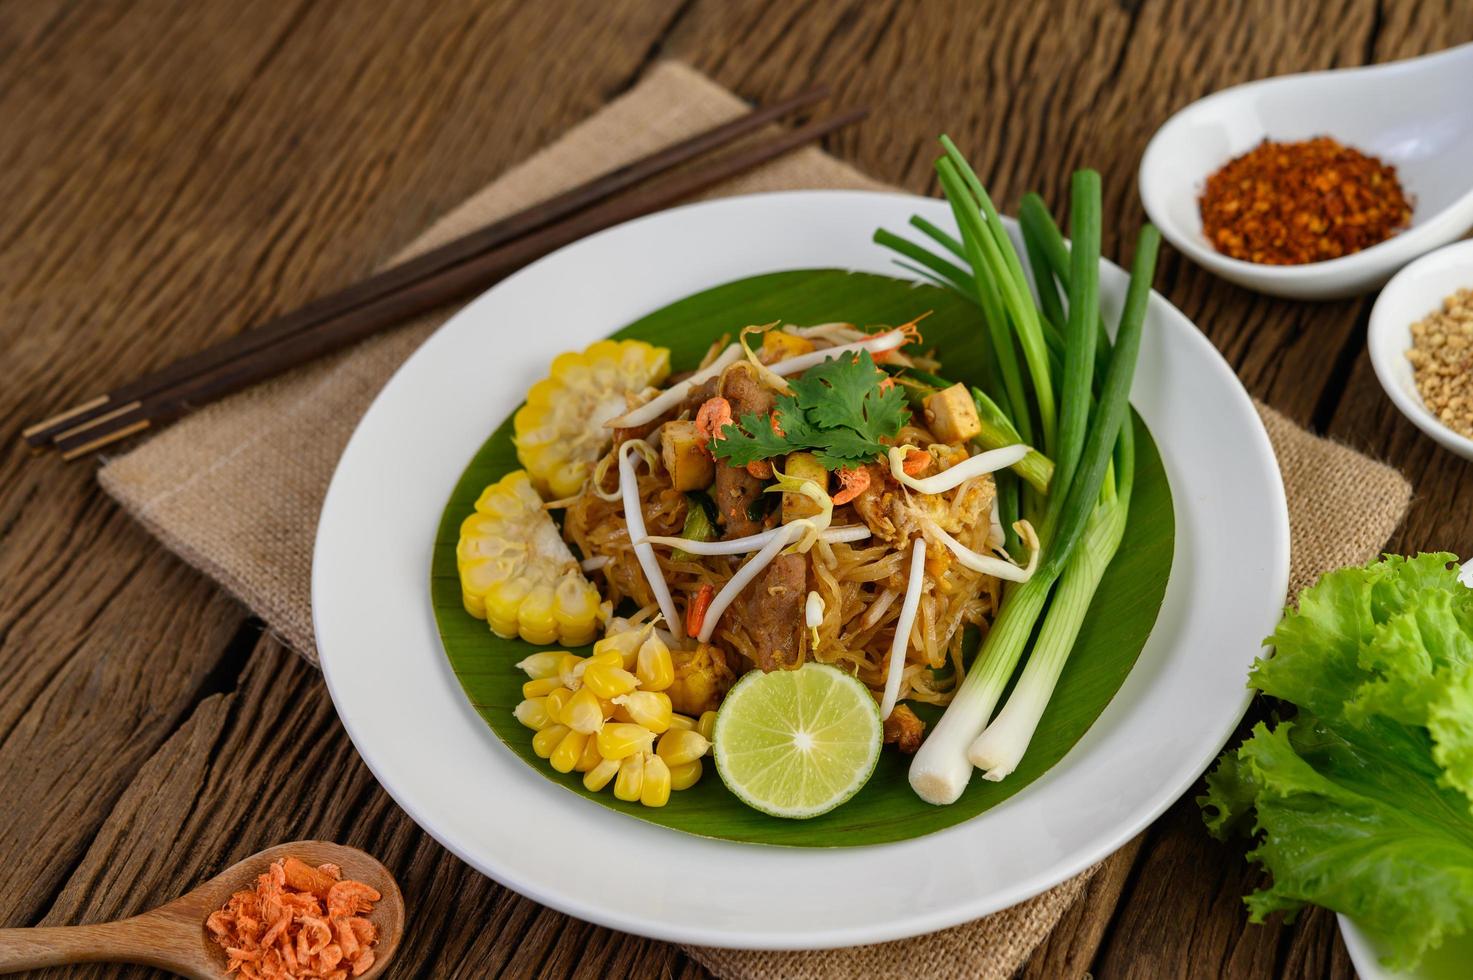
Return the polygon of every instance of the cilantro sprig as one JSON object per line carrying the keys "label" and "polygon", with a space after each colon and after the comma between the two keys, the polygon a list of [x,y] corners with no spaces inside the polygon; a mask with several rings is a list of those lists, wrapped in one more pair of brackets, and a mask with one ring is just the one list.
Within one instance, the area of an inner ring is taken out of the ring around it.
{"label": "cilantro sprig", "polygon": [[829,470],[860,466],[887,452],[886,440],[893,440],[910,418],[904,395],[896,386],[883,384],[887,377],[875,364],[870,352],[862,349],[857,356],[842,355],[823,361],[790,382],[791,393],[778,396],[775,406],[776,427],[769,417],[749,413],[724,428],[723,437],[710,445],[715,456],[737,466],[808,450]]}

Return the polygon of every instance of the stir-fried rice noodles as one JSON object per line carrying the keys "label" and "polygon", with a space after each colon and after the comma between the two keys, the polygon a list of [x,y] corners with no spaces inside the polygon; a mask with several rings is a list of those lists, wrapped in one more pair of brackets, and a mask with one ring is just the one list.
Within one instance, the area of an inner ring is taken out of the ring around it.
{"label": "stir-fried rice noodles", "polygon": [[[987,473],[969,478],[945,493],[919,494],[898,483],[882,460],[866,466],[870,484],[852,500],[834,506],[830,527],[867,527],[869,537],[846,543],[821,540],[787,560],[787,576],[802,579],[797,608],[815,609],[809,595],[816,592],[823,608],[819,622],[793,622],[794,596],[763,595],[764,578],[752,582],[722,615],[705,650],[725,680],[753,667],[793,667],[810,658],[851,671],[878,695],[885,687],[889,658],[909,581],[912,540],[929,539],[918,608],[907,645],[898,698],[945,705],[963,676],[963,645],[976,635],[969,628],[985,630],[1002,596],[1000,580],[965,567],[934,535],[937,526],[975,553],[997,553],[1003,541],[995,520],[994,480]],[[635,622],[654,616],[658,600],[638,561],[619,493],[618,448],[628,438],[644,438],[651,446],[635,469],[639,500],[648,536],[681,536],[694,497],[676,489],[658,451],[667,426],[694,418],[704,397],[728,390],[734,372],[771,389],[772,380],[755,371],[747,360],[738,359],[645,432],[638,429],[616,432],[613,447],[580,493],[564,502],[563,535],[592,570],[590,574],[614,609],[637,607]],[[684,618],[703,591],[718,593],[752,554],[699,556],[657,546],[655,556],[675,604]],[[922,413],[916,412],[894,441],[929,453],[928,475],[942,472],[975,454],[964,444],[943,444],[927,427]],[[843,323],[783,330],[822,349],[871,336]],[[759,530],[780,524],[780,493],[762,493],[748,509]],[[696,647],[683,622],[661,624],[690,647]],[[935,364],[894,351],[889,362]],[[775,649],[775,635],[792,639],[794,649]],[[713,347],[703,366],[728,347],[724,340]],[[726,538],[738,536],[728,525],[719,531]]]}

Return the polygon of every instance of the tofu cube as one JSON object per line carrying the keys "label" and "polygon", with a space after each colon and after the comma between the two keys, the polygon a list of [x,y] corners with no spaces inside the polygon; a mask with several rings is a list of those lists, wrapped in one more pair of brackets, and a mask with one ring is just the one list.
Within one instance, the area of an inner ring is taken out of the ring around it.
{"label": "tofu cube", "polygon": [[773,363],[810,352],[815,349],[814,344],[805,338],[785,332],[780,329],[768,330],[764,335],[759,358],[765,363]]}
{"label": "tofu cube", "polygon": [[953,445],[962,444],[976,437],[981,431],[981,423],[971,396],[966,387],[960,383],[928,396],[923,402],[925,420],[929,429],[939,441]]}
{"label": "tofu cube", "polygon": [[[782,469],[787,475],[796,479],[812,480],[822,489],[828,492],[828,472],[812,453],[796,452],[786,456]],[[820,511],[819,505],[808,497],[798,493],[783,493],[782,498],[782,521],[787,523],[800,519],[816,516]]]}
{"label": "tofu cube", "polygon": [[714,481],[714,462],[696,429],[694,420],[676,420],[665,423],[661,431],[661,451],[664,464],[671,477],[675,490],[682,492],[691,492],[708,488]]}

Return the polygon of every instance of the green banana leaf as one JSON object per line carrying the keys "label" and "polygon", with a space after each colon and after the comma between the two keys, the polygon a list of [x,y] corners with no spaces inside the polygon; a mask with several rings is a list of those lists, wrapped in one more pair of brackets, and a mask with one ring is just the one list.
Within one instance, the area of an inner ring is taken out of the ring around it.
{"label": "green banana leaf", "polygon": [[[512,665],[536,649],[523,641],[501,639],[462,608],[455,556],[459,526],[483,488],[518,466],[508,418],[502,421],[468,465],[445,508],[433,554],[430,584],[434,609],[446,654],[471,704],[502,741],[535,772],[569,789],[568,805],[584,808],[589,820],[612,819],[599,806],[680,831],[736,841],[797,846],[857,846],[910,839],[961,823],[1019,792],[1057,763],[1090,727],[1130,673],[1158,615],[1173,557],[1174,519],[1170,490],[1155,444],[1138,418],[1136,493],[1124,541],[1096,596],[1072,655],[1020,767],[1006,779],[993,783],[976,776],[958,802],[941,808],[922,802],[910,789],[905,775],[909,759],[888,746],[871,780],[853,799],[831,812],[807,821],[786,821],[751,810],[725,789],[708,759],[703,780],[687,791],[674,793],[665,808],[652,809],[614,799],[609,787],[597,795],[584,790],[579,773],[559,774],[531,751],[532,732],[512,718],[525,676]],[[674,370],[693,368],[715,338],[746,326],[779,320],[800,324],[846,321],[863,325],[903,323],[928,310],[933,314],[923,322],[926,345],[936,350],[947,376],[975,383],[983,371],[975,333],[981,329],[975,307],[946,290],[881,276],[823,269],[777,273],[740,280],[685,298],[628,326],[614,336],[642,339],[671,348]],[[940,713],[927,706],[916,706],[921,717],[932,722]],[[537,378],[519,379],[529,387]]]}

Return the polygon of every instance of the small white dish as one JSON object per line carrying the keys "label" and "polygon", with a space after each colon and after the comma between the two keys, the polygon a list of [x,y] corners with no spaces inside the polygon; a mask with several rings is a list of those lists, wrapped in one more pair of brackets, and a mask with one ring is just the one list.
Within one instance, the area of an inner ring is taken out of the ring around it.
{"label": "small white dish", "polygon": [[1473,441],[1447,427],[1427,408],[1416,388],[1413,369],[1406,355],[1412,345],[1411,326],[1440,308],[1445,297],[1462,288],[1473,288],[1473,239],[1444,247],[1421,258],[1399,272],[1386,286],[1374,304],[1369,322],[1367,345],[1376,376],[1394,405],[1415,425],[1449,451],[1473,460]]}
{"label": "small white dish", "polygon": [[1352,962],[1361,980],[1465,980],[1469,971],[1469,963],[1473,961],[1473,933],[1447,940],[1441,947],[1427,954],[1415,972],[1393,971],[1382,965],[1377,945],[1345,915],[1336,915],[1340,931]]}
{"label": "small white dish", "polygon": [[[1271,445],[1250,398],[1220,353],[1189,320],[1158,294],[1151,295],[1131,401],[1153,433],[1170,481],[1177,525],[1172,570],[1160,614],[1133,671],[1089,731],[1048,773],[1004,803],[948,830],[904,842],[856,848],[787,848],[705,839],[625,817],[578,798],[531,769],[501,743],[468,702],[442,650],[427,586],[431,553],[443,505],[469,459],[559,352],[578,348],[684,296],[739,278],[790,269],[835,268],[904,276],[871,237],[876,226],[902,229],[913,213],[954,230],[945,201],[886,193],[802,191],[729,198],[672,209],[615,227],[565,247],[509,277],[460,311],[410,357],[369,407],[342,456],[321,512],[313,566],[312,603],[319,655],[335,706],[359,753],[388,792],[420,826],[473,867],[543,904],[609,927],[669,941],[744,948],[810,949],[880,942],[935,931],[1006,908],[1068,878],[1119,848],[1181,797],[1217,756],[1249,703],[1246,672],[1281,613],[1288,578],[1289,530],[1284,490]],[[1123,304],[1128,276],[1111,262],[1101,262],[1100,299],[1112,323]],[[1258,529],[1255,548],[1241,547],[1244,527]]]}
{"label": "small white dish", "polygon": [[[1473,225],[1473,113],[1468,96],[1473,90],[1473,43],[1431,55],[1372,67],[1314,72],[1260,80],[1217,92],[1180,110],[1159,129],[1145,151],[1138,176],[1144,208],[1166,238],[1199,265],[1248,289],[1293,299],[1329,299],[1360,294],[1375,288],[1414,258],[1460,237]],[[1250,150],[1265,138],[1281,141],[1303,140],[1324,134],[1395,166],[1414,207],[1411,227],[1383,243],[1339,259],[1296,266],[1263,265],[1231,258],[1217,251],[1203,235],[1198,201],[1207,177],[1231,159]]]}

